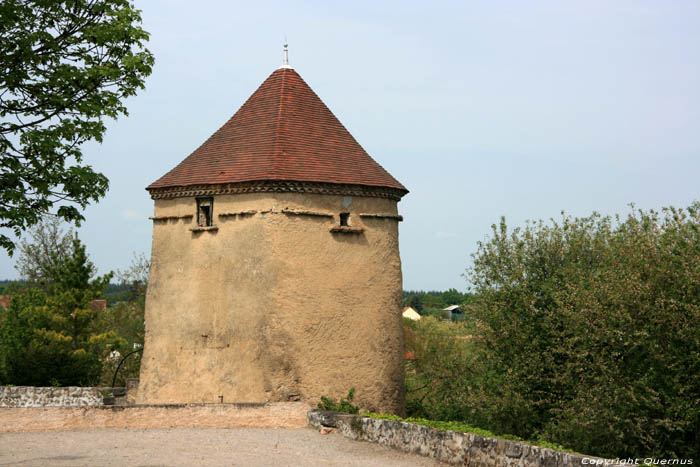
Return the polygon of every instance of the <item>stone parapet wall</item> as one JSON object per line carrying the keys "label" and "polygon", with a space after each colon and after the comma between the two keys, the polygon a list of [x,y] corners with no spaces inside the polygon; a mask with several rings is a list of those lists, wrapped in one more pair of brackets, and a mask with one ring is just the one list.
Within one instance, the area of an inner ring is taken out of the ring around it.
{"label": "stone parapet wall", "polygon": [[404,451],[429,457],[454,465],[466,465],[476,467],[491,467],[496,465],[504,467],[569,467],[587,465],[619,466],[623,464],[590,456],[567,453],[514,441],[484,437],[472,434],[441,430],[394,420],[382,420],[315,409],[308,412],[308,422],[313,428],[334,427],[343,435],[352,439],[372,442]]}
{"label": "stone parapet wall", "polygon": [[7,408],[55,407],[98,407],[103,405],[103,397],[97,388],[91,387],[43,387],[21,386],[0,386],[0,408]]}

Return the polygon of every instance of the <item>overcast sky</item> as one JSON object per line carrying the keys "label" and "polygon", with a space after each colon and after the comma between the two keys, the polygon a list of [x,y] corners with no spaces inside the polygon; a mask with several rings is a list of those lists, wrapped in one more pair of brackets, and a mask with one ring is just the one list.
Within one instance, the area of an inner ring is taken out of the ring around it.
{"label": "overcast sky", "polygon": [[[574,215],[627,213],[630,201],[641,208],[684,207],[700,197],[700,1],[533,1],[261,2],[137,0],[157,63],[144,91],[127,102],[131,115],[109,123],[104,143],[85,146],[86,160],[110,178],[110,191],[100,203],[87,209],[80,234],[100,272],[126,268],[134,252],[150,253],[153,203],[144,188],[184,159],[231,116],[281,62],[284,37],[289,39],[290,63],[373,157],[411,191],[398,205],[406,221],[400,224],[400,243],[405,289],[467,289],[462,274],[471,262],[470,256],[502,215],[511,226],[522,225],[526,219],[550,219],[564,210]],[[0,278],[17,278],[13,260],[0,252]]]}

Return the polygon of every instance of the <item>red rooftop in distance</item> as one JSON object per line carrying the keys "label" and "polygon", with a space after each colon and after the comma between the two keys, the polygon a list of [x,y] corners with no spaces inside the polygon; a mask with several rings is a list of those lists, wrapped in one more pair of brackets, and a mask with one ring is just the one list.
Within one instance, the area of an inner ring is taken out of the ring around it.
{"label": "red rooftop in distance", "polygon": [[235,115],[180,164],[148,187],[149,191],[165,188],[264,181],[286,181],[313,182],[388,188],[395,190],[402,196],[409,191],[372,159],[295,70],[284,65],[272,73],[244,104]]}

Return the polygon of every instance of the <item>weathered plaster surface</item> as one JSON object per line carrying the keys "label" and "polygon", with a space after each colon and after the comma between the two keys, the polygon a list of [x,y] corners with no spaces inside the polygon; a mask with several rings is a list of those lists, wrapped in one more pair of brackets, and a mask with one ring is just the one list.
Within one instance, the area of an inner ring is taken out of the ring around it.
{"label": "weathered plaster surface", "polygon": [[315,409],[308,412],[309,425],[315,428],[330,427],[337,428],[340,433],[349,438],[377,443],[404,451],[430,457],[449,464],[482,467],[502,466],[507,467],[571,467],[585,465],[593,465],[597,460],[599,464],[614,467],[624,465],[611,460],[606,460],[591,456],[567,453],[514,441],[484,437],[473,434],[437,430],[432,428],[399,421],[376,419]]}
{"label": "weathered plaster surface", "polygon": [[13,407],[13,408],[24,407],[78,407],[99,406],[103,406],[103,398],[99,390],[93,387],[41,387],[19,386],[0,386],[0,408]]}
{"label": "weathered plaster surface", "polygon": [[[359,213],[397,214],[396,202],[388,199],[292,193],[250,193],[214,197],[214,222],[219,229],[193,233],[194,218],[154,221],[151,272],[146,307],[146,338],[137,403],[221,402],[287,401],[291,393],[314,404],[322,395],[340,398],[353,386],[360,405],[384,412],[401,413],[404,404],[401,314],[401,268],[398,245],[398,219],[361,217]],[[154,217],[194,214],[195,198],[156,199]],[[339,223],[339,212],[350,212],[350,226],[364,228],[361,234],[332,233],[328,230]],[[327,213],[334,217],[295,214],[284,211]],[[219,218],[219,213],[247,213]]]}
{"label": "weathered plaster surface", "polygon": [[0,432],[19,432],[57,430],[133,429],[162,428],[231,428],[244,427],[267,428],[299,428],[307,425],[306,413],[309,407],[301,403],[271,403],[269,404],[226,404],[171,406],[94,407],[0,408]]}

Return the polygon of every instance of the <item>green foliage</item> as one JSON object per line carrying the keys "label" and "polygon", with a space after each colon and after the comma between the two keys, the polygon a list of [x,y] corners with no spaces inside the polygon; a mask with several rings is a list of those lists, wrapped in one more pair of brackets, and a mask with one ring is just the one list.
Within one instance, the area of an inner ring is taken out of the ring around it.
{"label": "green foliage", "polygon": [[30,239],[24,238],[20,245],[20,253],[15,267],[23,279],[43,288],[46,292],[52,286],[55,275],[55,270],[61,262],[66,260],[72,253],[74,232],[70,229],[64,233],[61,219],[54,216],[45,216],[31,229]]}
{"label": "green foliage", "polygon": [[143,253],[135,254],[133,256],[131,264],[126,270],[118,272],[119,284],[123,287],[128,287],[129,292],[128,296],[128,300],[144,300],[148,284],[150,265],[149,259]]}
{"label": "green foliage", "polygon": [[417,312],[421,312],[423,310],[423,306],[422,299],[420,295],[415,295],[408,297],[404,302],[405,306],[409,306],[416,310]]}
{"label": "green foliage", "polygon": [[[586,453],[609,457],[667,457],[696,458],[700,456],[700,202],[684,210],[665,208],[662,213],[635,211],[624,220],[595,215],[585,218],[562,217],[561,222],[527,224],[525,228],[509,231],[504,220],[494,228],[491,240],[480,244],[468,276],[479,298],[472,308],[476,319],[466,351],[456,344],[452,352],[457,357],[441,364],[444,375],[424,368],[417,373],[419,384],[426,381],[447,394],[441,406],[425,396],[422,409],[493,430],[530,439],[542,437]],[[426,330],[428,345],[443,345]]]}
{"label": "green foliage", "polygon": [[[121,340],[110,348],[110,353],[103,360],[102,374],[100,384],[107,386],[112,384],[113,377],[120,360],[135,350],[143,347],[144,339],[144,303],[143,296],[131,301],[120,302],[102,312],[96,323],[97,328],[101,330],[108,330],[116,334]],[[119,370],[116,386],[124,386],[127,378],[138,378],[141,364],[141,353],[136,353],[126,359]]]}
{"label": "green foliage", "polygon": [[0,280],[0,295],[2,295],[9,294],[12,289],[19,287],[21,287],[24,281],[12,280]]}
{"label": "green foliage", "polygon": [[89,261],[84,246],[77,238],[72,239],[71,255],[60,262],[53,265],[49,272],[51,286],[48,291],[30,284],[14,290],[9,308],[2,313],[0,329],[0,384],[47,386],[95,385],[99,380],[102,369],[101,361],[111,348],[125,343],[113,331],[101,332],[96,325],[99,311],[90,309],[90,301],[99,298],[112,274],[92,279],[95,272],[94,267]]}
{"label": "green foliage", "polygon": [[454,323],[432,317],[425,317],[419,321],[404,320],[405,332],[405,346],[407,351],[413,353],[414,359],[407,361],[406,384],[406,395],[407,415],[415,417],[421,417],[434,420],[466,420],[469,408],[465,403],[465,396],[467,392],[470,378],[474,373],[474,360],[471,350],[472,345],[469,336],[472,332],[464,323]]}
{"label": "green foliage", "polygon": [[[144,87],[145,78],[151,73],[154,60],[150,52],[143,47],[149,36],[140,26],[140,14],[129,0],[70,0],[56,1],[34,0],[5,0],[0,3],[0,94],[0,227],[12,229],[18,238],[25,229],[34,225],[49,211],[54,210],[61,219],[77,223],[84,218],[78,210],[103,196],[109,187],[107,178],[83,163],[81,144],[91,140],[101,142],[105,131],[104,117],[115,118],[128,113],[122,101]],[[0,235],[0,245],[12,255],[15,245],[8,235]]]}
{"label": "green foliage", "polygon": [[112,282],[108,284],[103,295],[107,302],[107,306],[110,307],[120,302],[127,301],[131,298],[131,288],[129,285],[121,284],[116,284]]}
{"label": "green foliage", "polygon": [[321,401],[318,405],[318,408],[325,410],[341,412],[353,414],[358,414],[360,409],[356,406],[352,405],[355,390],[353,386],[349,391],[346,398],[337,401],[331,398],[325,396],[321,396]]}
{"label": "green foliage", "polygon": [[[18,270],[25,277],[24,282],[7,282],[5,293],[12,296],[11,309],[0,312],[0,383],[60,386],[70,384],[89,385],[98,384],[109,385],[121,358],[143,346],[145,295],[148,279],[148,262],[144,255],[135,255],[130,267],[118,274],[119,285],[109,284],[112,274],[93,279],[95,267],[89,260],[84,246],[70,231],[64,235],[58,219],[42,220],[32,232],[32,242],[22,241]],[[138,377],[141,353],[137,353],[128,358],[120,369],[116,383],[123,384],[126,378]],[[110,285],[119,300],[104,310],[91,310],[89,304],[94,299],[105,297],[105,291]]]}
{"label": "green foliage", "polygon": [[[444,431],[452,431],[475,434],[484,437],[496,438],[497,436],[492,432],[468,425],[464,423],[452,421],[439,421],[416,417],[410,417],[404,418],[390,414],[382,414],[371,412],[367,412],[362,415],[364,416],[381,420],[388,420],[401,421],[434,428]],[[516,437],[509,437],[508,439],[520,440]]]}
{"label": "green foliage", "polygon": [[469,294],[463,294],[459,292],[455,289],[451,288],[441,294],[440,297],[442,304],[444,304],[443,308],[447,306],[459,304],[463,304],[469,300],[470,296]]}
{"label": "green foliage", "polygon": [[387,420],[402,421],[408,423],[430,427],[443,431],[452,431],[473,434],[488,438],[498,438],[521,442],[535,446],[539,446],[566,452],[574,452],[559,444],[549,442],[545,440],[531,440],[527,441],[512,435],[497,435],[490,431],[475,427],[462,422],[433,420],[417,417],[402,418],[398,416],[389,414],[381,414],[370,412],[366,412],[362,416],[383,420]]}
{"label": "green foliage", "polygon": [[143,348],[145,331],[144,326],[145,298],[147,289],[149,269],[149,262],[144,254],[135,254],[129,267],[125,270],[117,273],[119,284],[117,289],[122,293],[121,300],[109,307],[101,314],[97,324],[100,329],[113,331],[122,338],[123,345],[114,347],[110,357],[103,361],[103,371],[101,383],[105,385],[111,385],[115,371],[121,360],[125,359],[120,369],[115,384],[123,386],[128,378],[138,378],[139,374],[142,354],[140,352],[127,356],[137,349]]}

